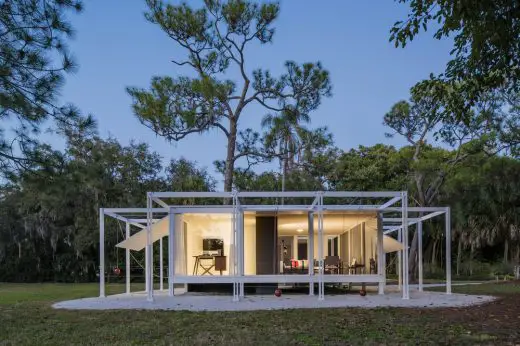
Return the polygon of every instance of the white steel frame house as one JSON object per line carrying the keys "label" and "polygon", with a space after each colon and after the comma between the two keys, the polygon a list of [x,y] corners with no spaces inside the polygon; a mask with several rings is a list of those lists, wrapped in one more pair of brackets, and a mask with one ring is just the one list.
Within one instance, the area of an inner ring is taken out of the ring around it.
{"label": "white steel frame house", "polygon": [[[168,245],[168,295],[174,297],[174,286],[193,284],[233,284],[233,301],[238,301],[245,296],[245,284],[280,284],[293,283],[309,285],[309,295],[315,295],[314,286],[318,287],[317,298],[322,301],[325,296],[325,284],[370,283],[378,285],[378,294],[384,294],[386,282],[386,256],[383,243],[386,235],[397,233],[397,241],[402,242],[402,249],[398,251],[399,259],[398,263],[399,285],[403,299],[410,299],[409,269],[409,226],[415,226],[418,233],[418,248],[419,292],[423,290],[423,270],[422,221],[445,214],[446,260],[446,293],[451,295],[451,232],[449,207],[409,207],[407,191],[388,192],[308,191],[296,192],[151,192],[147,193],[147,208],[100,208],[100,297],[105,297],[105,216],[126,222],[126,244],[130,244],[131,226],[141,229],[140,235],[145,251],[145,288],[147,301],[154,301],[153,277],[153,242],[160,241],[160,267],[159,274],[160,290],[164,290],[162,238],[167,237]],[[289,275],[282,273],[249,275],[245,269],[247,253],[244,228],[244,214],[253,213],[285,213],[296,212],[306,215],[308,222],[308,258],[317,263],[317,268],[310,264],[306,271]],[[376,216],[377,220],[375,249],[377,262],[377,272],[368,274],[348,274],[341,273],[325,275],[324,248],[326,248],[324,232],[324,215],[337,212],[364,213],[369,212]],[[198,213],[225,214],[230,215],[231,223],[228,248],[229,268],[226,275],[188,275],[187,271],[178,269],[187,267],[186,260],[187,254],[182,258],[175,254],[182,253],[187,241],[181,236],[183,225],[179,220],[179,215],[194,215]],[[229,200],[229,205],[191,205],[169,204],[170,200],[207,198]],[[247,204],[253,199],[282,199],[291,198],[311,201],[307,204],[273,204],[263,205]],[[351,199],[360,203],[338,204],[324,204],[324,198],[328,201]],[[126,267],[130,266],[131,245],[120,245],[126,248]],[[167,221],[161,232],[155,233],[151,229],[159,224],[163,220]],[[130,294],[130,272],[126,270],[126,292]],[[362,204],[358,200],[374,202],[372,204]]]}

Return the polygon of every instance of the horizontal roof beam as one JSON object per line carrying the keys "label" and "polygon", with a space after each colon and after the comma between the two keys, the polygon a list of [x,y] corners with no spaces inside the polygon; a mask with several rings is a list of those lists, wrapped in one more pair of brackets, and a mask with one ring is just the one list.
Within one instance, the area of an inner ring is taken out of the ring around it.
{"label": "horizontal roof beam", "polygon": [[[435,212],[439,211],[444,212],[446,211],[446,207],[407,207],[408,212]],[[385,209],[385,212],[402,212],[402,208],[400,207],[390,207]]]}
{"label": "horizontal roof beam", "polygon": [[323,210],[338,211],[346,211],[359,210],[374,211],[378,211],[380,206],[378,205],[323,205]]}
{"label": "horizontal roof beam", "polygon": [[[345,197],[355,197],[376,198],[389,197],[387,198],[400,197],[402,192],[398,191],[315,191],[258,191],[254,192],[245,191],[241,192],[236,192],[237,197],[254,198],[265,197],[265,198],[288,197],[315,197],[321,193],[325,197],[334,197],[338,198]],[[150,192],[150,197],[155,198],[203,198],[220,197],[224,198],[233,196],[233,192]]]}
{"label": "horizontal roof beam", "polygon": [[103,213],[107,216],[109,216],[124,222],[126,222],[131,225],[133,225],[139,228],[143,229],[147,228],[141,224],[135,222],[131,222],[126,218],[117,214],[112,213],[108,212]]}
{"label": "horizontal roof beam", "polygon": [[258,198],[262,197],[266,198],[287,197],[308,197],[312,198],[317,196],[319,192],[313,191],[292,191],[294,192],[288,191],[272,191],[270,192],[267,191],[263,192],[238,192],[236,197],[247,198]]}
{"label": "horizontal roof beam", "polygon": [[[119,214],[124,213],[134,213],[138,214],[141,213],[145,214],[149,211],[148,210],[147,208],[103,208],[104,213],[112,213]],[[168,209],[166,208],[152,208],[152,213],[168,213]]]}
{"label": "horizontal roof beam", "polygon": [[[383,223],[387,222],[390,223],[402,223],[402,218],[383,218]],[[406,218],[408,219],[408,223],[409,225],[413,223],[411,222],[417,222],[421,220],[420,218]],[[395,226],[394,224],[393,226]]]}
{"label": "horizontal roof beam", "polygon": [[[440,211],[437,211],[426,215],[419,218],[414,218],[412,222],[408,222],[408,225],[414,225],[421,221],[424,221],[443,214],[446,212],[446,208],[441,208],[444,210]],[[383,233],[386,234],[391,233],[402,228],[402,225],[398,226],[390,226],[393,227]]]}
{"label": "horizontal roof beam", "polygon": [[[147,219],[143,218],[139,219],[126,219],[130,222],[139,223],[147,223]],[[154,223],[159,221],[163,219],[152,219],[153,224]]]}
{"label": "horizontal roof beam", "polygon": [[368,192],[360,191],[327,191],[323,193],[323,197],[335,197],[339,198],[344,197],[351,197],[372,198],[376,198],[389,197],[387,198],[396,197],[401,197],[401,191],[366,191]]}
{"label": "horizontal roof beam", "polygon": [[229,198],[233,196],[232,192],[150,192],[150,196],[153,198],[210,198]]}

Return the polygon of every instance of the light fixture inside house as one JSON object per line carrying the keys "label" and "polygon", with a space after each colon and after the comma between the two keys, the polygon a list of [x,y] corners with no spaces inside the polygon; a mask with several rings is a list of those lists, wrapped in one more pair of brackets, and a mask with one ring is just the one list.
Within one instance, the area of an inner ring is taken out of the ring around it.
{"label": "light fixture inside house", "polygon": [[298,234],[299,233],[302,233],[303,231],[303,229],[299,228],[301,229],[297,229]]}

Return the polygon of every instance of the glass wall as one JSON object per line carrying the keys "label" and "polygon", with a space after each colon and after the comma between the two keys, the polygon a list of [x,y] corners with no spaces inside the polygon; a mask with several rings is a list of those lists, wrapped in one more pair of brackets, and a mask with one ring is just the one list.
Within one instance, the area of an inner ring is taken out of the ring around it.
{"label": "glass wall", "polygon": [[186,267],[187,275],[229,275],[232,271],[233,241],[232,214],[184,214],[185,228],[184,226]]}
{"label": "glass wall", "polygon": [[[307,212],[295,213],[259,214],[252,212],[246,212],[243,219],[244,275],[307,274],[310,269],[316,271],[319,249],[317,217],[314,218],[314,230],[311,241],[309,237]],[[183,232],[178,232],[176,257],[183,256],[182,260],[176,260],[176,273],[184,272],[188,275],[231,275],[234,253],[232,219],[232,214],[199,214],[195,213],[182,215],[182,226],[176,226],[176,230],[182,228]],[[324,257],[326,274],[363,274],[374,273],[373,264],[377,263],[376,253],[377,221],[374,213],[341,213],[337,212],[324,214],[322,253]],[[310,258],[311,246],[315,258]],[[184,269],[178,269],[179,264]]]}

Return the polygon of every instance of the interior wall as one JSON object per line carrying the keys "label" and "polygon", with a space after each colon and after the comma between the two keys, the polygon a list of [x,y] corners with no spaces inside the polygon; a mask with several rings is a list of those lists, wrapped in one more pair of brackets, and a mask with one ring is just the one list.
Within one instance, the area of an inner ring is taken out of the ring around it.
{"label": "interior wall", "polygon": [[339,254],[341,261],[345,262],[346,264],[350,263],[349,252],[349,234],[348,232],[344,232],[344,233],[340,235],[339,240],[340,244],[339,245]]}
{"label": "interior wall", "polygon": [[378,218],[373,218],[368,220],[367,221],[365,226],[366,228],[366,248],[368,261],[367,272],[368,274],[370,269],[369,262],[370,258],[373,258],[377,264],[377,234]]}
{"label": "interior wall", "polygon": [[[317,261],[319,253],[319,251],[318,253],[319,245],[318,235],[316,232],[314,235],[314,257]],[[328,249],[327,242],[327,238],[325,235],[323,238],[323,245],[322,247],[323,251],[322,255],[324,260],[327,255],[327,247]]]}
{"label": "interior wall", "polygon": [[355,258],[358,264],[365,262],[363,261],[362,254],[361,246],[362,236],[362,224],[360,224],[350,229],[351,236],[350,241],[351,239],[351,252],[349,258],[349,263],[351,263]]}
{"label": "interior wall", "polygon": [[[207,214],[193,214],[186,218],[188,224],[187,229],[187,249],[186,253],[187,269],[188,275],[193,275],[193,273],[196,257],[203,254],[203,239],[212,238],[222,239],[224,243],[224,256],[226,256],[226,269],[222,275],[229,275],[232,252],[231,253],[232,235],[232,227],[231,216],[218,214],[213,217]],[[215,275],[220,275],[220,272],[213,269],[211,272]],[[202,272],[202,268],[198,268],[199,276]]]}
{"label": "interior wall", "polygon": [[186,230],[187,227],[182,214],[175,214],[174,217],[175,239],[175,247],[174,251],[175,261],[175,275],[186,275],[187,271],[186,252],[187,254],[186,241],[185,237],[187,233]]}
{"label": "interior wall", "polygon": [[278,271],[278,267],[276,263],[278,257],[275,252],[277,248],[277,221],[276,217],[270,216],[257,216],[255,228],[256,230],[256,270],[258,275],[269,274],[274,274]]}
{"label": "interior wall", "polygon": [[366,273],[370,273],[370,259],[372,259],[376,260],[376,255],[375,246],[377,242],[376,237],[372,236],[374,235],[373,228],[374,230],[374,225],[366,221],[365,226],[365,244],[366,262],[365,260],[366,266]]}
{"label": "interior wall", "polygon": [[254,214],[244,214],[244,275],[256,275],[256,218]]}

